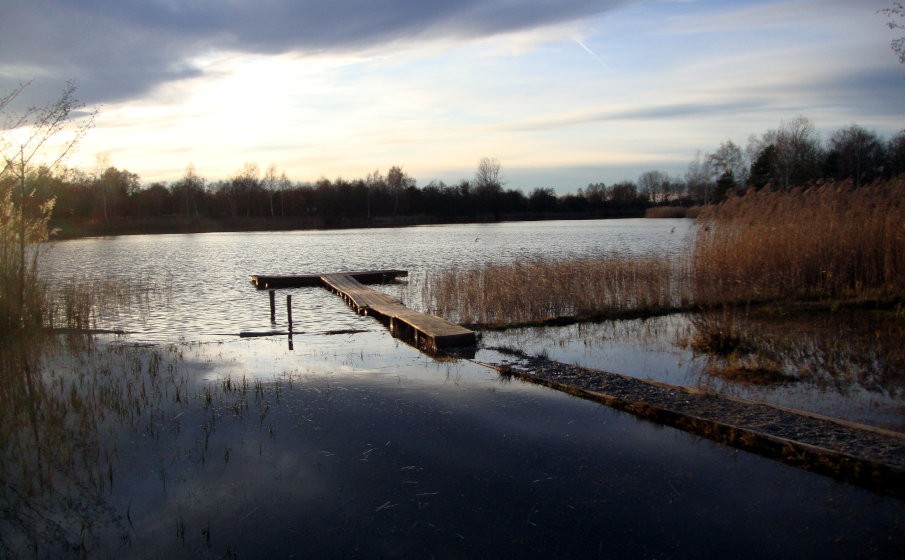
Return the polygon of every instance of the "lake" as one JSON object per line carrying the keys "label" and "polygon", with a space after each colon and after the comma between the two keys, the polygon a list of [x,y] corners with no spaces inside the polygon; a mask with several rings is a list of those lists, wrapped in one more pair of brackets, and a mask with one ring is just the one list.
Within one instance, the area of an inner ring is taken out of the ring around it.
{"label": "lake", "polygon": [[[692,224],[684,220],[623,220],[421,227],[378,230],[119,237],[54,243],[46,250],[48,269],[56,280],[133,278],[146,288],[128,305],[109,309],[95,326],[129,331],[125,336],[102,336],[92,345],[76,339],[4,356],[4,370],[32,372],[27,387],[0,392],[6,416],[26,427],[37,409],[58,420],[7,432],[0,551],[36,551],[39,557],[77,556],[131,558],[176,557],[636,557],[640,558],[761,557],[899,558],[905,546],[903,503],[541,387],[503,379],[477,362],[498,357],[484,346],[514,341],[530,350],[549,346],[549,355],[644,377],[690,381],[697,357],[668,341],[688,324],[683,318],[501,334],[486,334],[476,360],[432,359],[390,336],[377,321],[353,314],[340,299],[317,287],[282,291],[293,296],[294,337],[238,338],[240,332],[271,330],[267,294],[252,289],[247,276],[385,268],[408,269],[415,281],[431,268],[549,256],[681,251]],[[417,288],[389,287],[417,307]],[[278,305],[277,328],[285,328],[285,310]]]}
{"label": "lake", "polygon": [[[180,337],[192,340],[242,331],[270,329],[267,295],[249,288],[250,274],[295,274],[378,269],[407,269],[415,280],[430,268],[510,261],[541,256],[581,256],[612,252],[630,253],[680,251],[692,224],[689,220],[636,220],[565,221],[322,231],[135,236],[67,241],[49,245],[47,271],[57,278],[135,278],[168,292],[167,306],[153,306],[138,313],[113,317],[110,324],[149,339],[165,341]],[[359,323],[347,313],[329,314],[322,308],[326,296],[319,288],[279,292],[293,295],[293,318],[299,330],[340,330]]]}

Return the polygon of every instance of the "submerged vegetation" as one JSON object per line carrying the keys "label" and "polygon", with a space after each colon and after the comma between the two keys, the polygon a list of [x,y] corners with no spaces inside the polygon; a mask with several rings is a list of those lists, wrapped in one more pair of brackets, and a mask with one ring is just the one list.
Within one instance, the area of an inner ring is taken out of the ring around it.
{"label": "submerged vegetation", "polygon": [[[768,305],[749,308],[722,308],[693,314],[691,321],[693,329],[687,338],[678,342],[707,357],[703,373],[711,378],[756,385],[803,383],[817,390],[847,395],[857,391],[899,399],[905,394],[905,350],[901,343],[905,338],[905,320],[892,311],[841,308],[834,312],[793,309]],[[901,429],[902,419],[896,417],[894,426]]]}

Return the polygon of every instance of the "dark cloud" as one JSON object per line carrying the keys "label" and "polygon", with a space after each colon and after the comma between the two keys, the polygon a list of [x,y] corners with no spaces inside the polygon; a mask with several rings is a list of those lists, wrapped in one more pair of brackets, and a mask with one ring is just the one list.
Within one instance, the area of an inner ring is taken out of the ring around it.
{"label": "dark cloud", "polygon": [[0,91],[7,91],[17,81],[34,77],[37,85],[72,79],[78,83],[80,96],[89,104],[137,96],[160,83],[197,75],[198,70],[190,65],[190,58],[216,49],[255,53],[347,51],[399,41],[457,37],[468,38],[539,27],[575,20],[626,4],[630,0],[463,0],[444,2],[425,2],[421,0],[356,1],[348,0],[192,0],[13,0],[4,7],[0,27]]}

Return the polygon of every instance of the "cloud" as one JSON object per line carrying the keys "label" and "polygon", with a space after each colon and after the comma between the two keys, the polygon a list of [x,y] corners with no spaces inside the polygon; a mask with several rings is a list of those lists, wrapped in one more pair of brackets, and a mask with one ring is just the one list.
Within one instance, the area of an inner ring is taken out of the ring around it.
{"label": "cloud", "polygon": [[642,121],[646,120],[661,121],[665,119],[686,118],[703,115],[733,115],[743,112],[752,111],[762,107],[764,101],[754,98],[747,98],[730,101],[708,102],[690,102],[644,105],[627,108],[618,108],[553,116],[547,118],[515,123],[507,126],[508,129],[518,131],[528,131],[552,129],[569,126],[588,124],[611,121]]}
{"label": "cloud", "polygon": [[191,61],[208,53],[229,52],[268,54],[291,52],[313,53],[355,51],[401,42],[456,38],[477,38],[559,24],[597,14],[627,4],[627,0],[566,0],[554,3],[543,0],[464,0],[430,3],[419,0],[392,0],[385,2],[345,0],[200,0],[189,2],[179,0],[29,0],[5,5],[0,25],[3,47],[0,51],[0,91],[6,91],[17,82],[35,78],[40,82],[56,82],[47,88],[58,88],[59,82],[69,79],[77,81],[80,96],[88,103],[117,101],[136,97],[165,82],[200,76],[203,71]]}

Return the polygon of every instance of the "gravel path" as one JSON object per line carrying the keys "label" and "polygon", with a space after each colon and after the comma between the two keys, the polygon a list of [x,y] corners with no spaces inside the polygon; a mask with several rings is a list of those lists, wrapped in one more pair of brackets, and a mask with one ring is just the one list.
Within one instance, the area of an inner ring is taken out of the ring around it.
{"label": "gravel path", "polygon": [[799,467],[863,486],[884,494],[905,498],[905,434],[804,412],[700,391],[557,362],[542,358],[522,356],[499,364],[485,364],[499,371],[501,375],[544,385],[585,398],[591,399],[645,418],[788,463]]}

